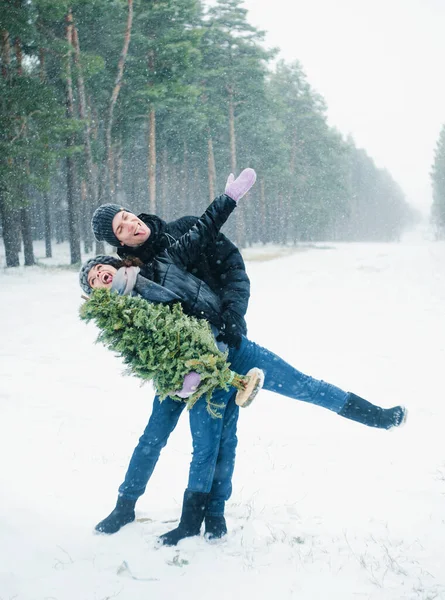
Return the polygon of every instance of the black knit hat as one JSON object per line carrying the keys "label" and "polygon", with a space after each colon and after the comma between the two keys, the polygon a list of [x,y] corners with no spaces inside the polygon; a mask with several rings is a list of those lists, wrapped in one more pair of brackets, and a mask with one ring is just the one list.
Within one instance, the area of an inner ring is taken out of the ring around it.
{"label": "black knit hat", "polygon": [[112,222],[116,214],[121,211],[133,212],[117,204],[107,203],[109,204],[104,204],[98,207],[94,213],[92,218],[91,225],[93,233],[97,241],[105,241],[115,247],[120,247],[120,242],[113,232]]}
{"label": "black knit hat", "polygon": [[122,262],[121,259],[112,256],[106,255],[97,255],[97,256],[86,261],[82,266],[79,273],[79,282],[81,287],[86,294],[92,293],[92,289],[88,282],[88,276],[89,272],[95,265],[102,264],[110,265],[116,268],[119,268]]}

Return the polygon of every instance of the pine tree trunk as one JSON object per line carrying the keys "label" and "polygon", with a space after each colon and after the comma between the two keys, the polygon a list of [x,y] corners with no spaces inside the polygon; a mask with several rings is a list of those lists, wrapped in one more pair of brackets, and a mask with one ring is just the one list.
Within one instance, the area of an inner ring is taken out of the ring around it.
{"label": "pine tree trunk", "polygon": [[237,175],[236,171],[237,169],[236,144],[235,123],[234,102],[233,97],[233,93],[231,89],[229,91],[229,129],[230,151],[231,171],[236,177]]}
{"label": "pine tree trunk", "polygon": [[[30,206],[25,205],[20,208],[20,225],[24,248],[24,266],[33,266],[35,263],[33,248],[33,241],[31,225],[31,211]],[[22,61],[22,47],[20,38],[16,37],[14,45],[15,49],[17,77],[21,77],[23,74]],[[29,163],[28,160],[25,164],[25,168],[28,174],[29,172]],[[23,193],[21,197],[25,198],[27,194]],[[24,186],[21,187],[25,193]]]}
{"label": "pine tree trunk", "polygon": [[[42,195],[43,205],[44,226],[45,248],[45,254],[46,258],[52,258],[52,235],[51,226],[50,203],[50,196],[48,190],[45,190]],[[45,49],[41,47],[39,50],[39,74],[41,82],[46,81],[45,60]],[[48,174],[48,165],[45,163],[44,168],[45,173]]]}
{"label": "pine tree trunk", "polygon": [[288,239],[289,219],[290,213],[289,209],[290,203],[289,196],[289,192],[288,190],[282,198],[281,209],[280,213],[281,231],[281,238],[283,245],[287,244]]}
{"label": "pine tree trunk", "polygon": [[[290,220],[291,215],[290,212],[290,207],[292,204],[292,199],[295,195],[295,180],[297,149],[297,132],[295,128],[292,138],[290,165],[290,188],[287,190],[285,208],[286,213],[283,217],[283,224],[284,228],[283,231],[287,242],[289,237],[293,240],[293,244],[296,245],[295,226]],[[288,235],[290,230],[290,236]]]}
{"label": "pine tree trunk", "polygon": [[135,135],[133,138],[128,144],[129,152],[129,156],[127,160],[124,160],[123,167],[124,167],[123,176],[126,181],[126,198],[127,206],[135,206],[140,194],[137,193],[138,186],[136,182],[140,180],[139,141]]}
{"label": "pine tree trunk", "polygon": [[[76,182],[75,161],[71,151],[75,143],[74,135],[70,134],[66,140],[66,147],[68,151],[68,155],[66,159],[67,193],[68,217],[68,223],[71,265],[81,262],[81,252],[79,228],[78,208],[78,204],[76,196]],[[66,67],[66,115],[68,120],[74,119],[74,108],[72,82],[71,67],[72,39],[72,13],[70,8],[66,18],[66,37],[68,45]]]}
{"label": "pine tree trunk", "polygon": [[277,220],[278,222],[276,242],[277,244],[283,243],[283,228],[284,224],[283,215],[284,206],[283,197],[282,193],[280,193],[278,199],[278,218]]}
{"label": "pine tree trunk", "polygon": [[[68,228],[70,251],[70,260],[71,264],[75,264],[81,262],[81,251],[79,225],[78,210],[78,205],[76,191],[76,171],[74,158],[71,156],[66,159],[67,191],[68,219]],[[74,145],[73,142],[67,140],[66,148],[70,149]]]}
{"label": "pine tree trunk", "polygon": [[20,244],[18,242],[20,234],[17,225],[17,219],[15,218],[14,211],[8,206],[4,196],[4,192],[0,189],[0,216],[2,225],[3,239],[5,250],[6,267],[16,267],[20,265],[19,258],[19,252]]}
{"label": "pine tree trunk", "polygon": [[118,64],[118,71],[115,82],[109,105],[105,135],[105,140],[107,167],[106,177],[107,187],[106,192],[108,197],[108,201],[112,201],[114,194],[114,185],[113,178],[114,168],[113,163],[112,140],[113,113],[122,83],[124,69],[128,51],[131,35],[133,15],[133,0],[127,0],[128,4],[128,11],[126,28],[123,47]]}
{"label": "pine tree trunk", "polygon": [[45,49],[41,47],[40,49],[39,47],[39,76],[41,81],[44,82],[46,78],[45,63]]}
{"label": "pine tree trunk", "polygon": [[12,238],[16,253],[20,253],[22,250],[22,241],[20,227],[20,209],[16,206],[10,206],[10,213],[13,220],[13,224],[12,225],[16,233]]}
{"label": "pine tree trunk", "polygon": [[290,167],[290,173],[292,177],[295,173],[296,159],[297,139],[297,135],[296,131],[293,132],[291,148]]}
{"label": "pine tree trunk", "polygon": [[188,151],[187,142],[188,141],[184,140],[183,145],[183,165],[182,190],[182,210],[183,214],[191,214],[191,210],[190,206],[191,200],[189,190],[189,168]]}
{"label": "pine tree trunk", "polygon": [[122,137],[120,137],[117,146],[116,160],[116,164],[115,183],[116,193],[118,197],[118,201],[121,202],[122,195],[123,189],[122,191],[123,175],[123,146]]}
{"label": "pine tree trunk", "polygon": [[81,211],[80,227],[81,235],[83,240],[84,252],[87,253],[91,251],[93,246],[92,241],[92,234],[90,226],[90,220],[86,217],[89,211],[88,206],[89,204],[87,182],[83,178],[80,183],[80,203]]}
{"label": "pine tree trunk", "polygon": [[156,116],[154,107],[151,107],[149,114],[149,125],[148,148],[148,173],[149,195],[149,205],[151,214],[156,214]]}
{"label": "pine tree trunk", "polygon": [[3,79],[7,79],[9,77],[10,59],[10,36],[8,30],[1,30],[1,53],[2,75]]}
{"label": "pine tree trunk", "polygon": [[[233,96],[233,90],[229,87],[229,131],[230,147],[231,171],[236,178],[237,174],[236,138],[235,127],[235,108]],[[238,247],[242,249],[245,239],[245,225],[242,211],[240,206],[236,212],[236,242]]]}
{"label": "pine tree trunk", "polygon": [[214,200],[215,196],[216,175],[216,171],[214,158],[213,145],[213,141],[211,136],[209,133],[208,140],[208,174],[209,196],[209,204]]}
{"label": "pine tree trunk", "polygon": [[130,177],[129,186],[129,197],[128,204],[129,206],[133,206],[135,204],[136,200],[136,178],[137,177],[134,176]]}
{"label": "pine tree trunk", "polygon": [[[107,172],[106,165],[104,162],[100,162],[98,168],[98,204],[103,202],[107,183],[106,182]],[[103,241],[95,240],[95,254],[105,254],[105,245]]]}
{"label": "pine tree trunk", "polygon": [[168,159],[167,148],[164,148],[162,154],[162,163],[161,186],[161,210],[162,218],[167,219],[168,216],[167,211],[167,196],[168,174]]}
{"label": "pine tree trunk", "polygon": [[193,215],[201,213],[198,209],[200,209],[202,200],[201,195],[201,187],[199,184],[199,170],[196,166],[193,171],[192,190],[192,195],[193,201],[191,205],[191,213],[189,213]]}
{"label": "pine tree trunk", "polygon": [[31,223],[31,210],[29,206],[25,206],[20,209],[20,218],[21,230],[24,247],[24,266],[31,266],[35,264],[33,249],[33,241]]}
{"label": "pine tree trunk", "polygon": [[45,252],[46,258],[52,258],[52,243],[51,236],[52,232],[51,229],[50,206],[50,199],[49,192],[45,190],[43,193],[43,199],[44,221],[45,243]]}
{"label": "pine tree trunk", "polygon": [[15,49],[16,59],[17,74],[20,78],[23,74],[22,61],[23,54],[22,53],[22,48],[21,41],[19,37],[16,37],[14,45]]}
{"label": "pine tree trunk", "polygon": [[[170,198],[175,199],[179,197],[180,193],[180,189],[178,173],[177,169],[173,168],[170,172],[169,179],[169,188]],[[172,220],[180,216],[177,203],[173,201],[169,208],[170,210],[170,216]]]}
{"label": "pine tree trunk", "polygon": [[84,124],[83,132],[84,150],[87,172],[86,193],[84,202],[82,202],[82,222],[87,222],[84,228],[84,237],[85,251],[88,252],[92,247],[92,234],[90,226],[90,222],[93,211],[97,206],[97,198],[98,196],[96,170],[93,160],[91,145],[91,130],[89,120],[87,114],[87,107],[85,87],[80,57],[80,48],[77,29],[73,24],[72,35],[72,40],[74,51],[74,63],[76,67],[79,104],[79,116]]}
{"label": "pine tree trunk", "polygon": [[107,141],[107,185],[106,189],[107,197],[106,197],[108,202],[115,202],[115,184],[114,186],[115,178],[115,160],[112,141],[110,136],[109,144]]}

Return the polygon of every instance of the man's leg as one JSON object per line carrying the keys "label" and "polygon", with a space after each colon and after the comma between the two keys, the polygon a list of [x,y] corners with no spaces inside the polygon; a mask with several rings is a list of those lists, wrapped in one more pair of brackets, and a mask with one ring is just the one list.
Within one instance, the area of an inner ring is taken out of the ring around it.
{"label": "man's leg", "polygon": [[119,488],[119,494],[115,508],[109,516],[98,524],[95,529],[100,532],[109,534],[117,532],[122,526],[133,521],[135,517],[134,509],[137,500],[145,491],[146,486],[152,474],[161,452],[167,442],[169,436],[176,426],[180,415],[185,406],[185,403],[166,398],[162,403],[156,395],[153,404],[153,411],[143,434],[140,438],[131,458],[124,481]]}
{"label": "man's leg", "polygon": [[232,393],[225,412],[219,452],[216,464],[214,476],[205,518],[205,531],[207,539],[217,539],[222,537],[228,532],[224,515],[225,504],[230,497],[232,492],[232,481],[235,463],[237,440],[238,442],[236,433],[239,414],[239,408],[235,402],[236,391]]}
{"label": "man's leg", "polygon": [[233,389],[227,391],[219,390],[215,391],[212,397],[212,402],[223,405],[218,409],[222,418],[212,417],[207,410],[207,403],[205,397],[201,398],[190,411],[190,422],[193,444],[193,456],[190,466],[188,486],[184,494],[182,512],[180,522],[177,528],[161,536],[159,541],[165,545],[175,545],[183,538],[199,535],[200,529],[205,515],[214,478],[216,465],[220,448],[220,443],[224,422],[225,413],[228,403],[233,396]]}

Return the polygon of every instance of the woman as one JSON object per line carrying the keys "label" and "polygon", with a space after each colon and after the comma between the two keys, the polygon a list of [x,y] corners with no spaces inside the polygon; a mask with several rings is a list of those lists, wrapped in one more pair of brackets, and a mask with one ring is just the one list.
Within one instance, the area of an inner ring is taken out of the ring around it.
{"label": "woman", "polygon": [[[216,199],[194,227],[186,234],[147,265],[142,267],[126,267],[112,257],[97,257],[84,265],[81,275],[82,288],[87,292],[96,287],[113,287],[122,293],[137,293],[149,301],[162,302],[180,301],[186,313],[207,319],[217,333],[221,324],[220,309],[216,295],[202,282],[185,270],[202,250],[202,246],[213,241],[222,225],[236,206],[236,199],[228,184],[226,194]],[[324,407],[344,417],[372,427],[387,429],[400,426],[406,418],[406,409],[401,406],[386,409],[373,405],[357,395],[342,390],[330,384],[305,375],[268,350],[243,337],[239,348],[229,348],[228,360],[233,370],[244,375],[254,366],[262,369],[265,375],[264,386],[267,390]],[[218,434],[218,427],[210,417],[203,428],[202,413],[198,402],[190,413],[194,452],[190,472],[189,486],[185,493],[182,513],[179,528],[160,537],[163,543],[175,543],[184,537],[198,534],[208,506],[212,499],[212,492],[222,486],[226,491],[223,502],[216,503],[215,516],[224,517],[220,513],[231,487],[228,481],[232,477],[236,442],[231,447],[233,465],[216,484],[212,472],[211,464],[217,464],[220,437],[209,439],[209,431]],[[229,406],[230,400],[227,396],[219,399],[217,391],[213,401]],[[128,490],[121,486],[120,491],[122,496],[128,495]],[[195,489],[197,479],[201,482],[199,490]],[[203,456],[211,456],[210,462],[203,460]],[[182,391],[187,393],[186,382]],[[145,479],[146,484],[152,470]]]}

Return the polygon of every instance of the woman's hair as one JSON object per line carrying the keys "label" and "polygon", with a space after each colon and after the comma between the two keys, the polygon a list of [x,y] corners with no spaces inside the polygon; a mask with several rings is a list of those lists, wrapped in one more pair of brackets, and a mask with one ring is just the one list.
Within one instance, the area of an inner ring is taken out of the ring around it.
{"label": "woman's hair", "polygon": [[125,257],[120,261],[121,263],[120,267],[116,267],[119,268],[123,266],[126,267],[134,266],[141,267],[145,264],[138,258],[136,257],[127,256],[129,257]]}
{"label": "woman's hair", "polygon": [[89,284],[88,280],[88,276],[90,269],[99,264],[103,264],[110,265],[117,269],[123,267],[138,266],[142,266],[143,264],[137,257],[127,257],[123,259],[114,256],[104,255],[99,255],[86,261],[82,266],[79,273],[79,282],[81,287],[86,294],[91,294],[93,290]]}

